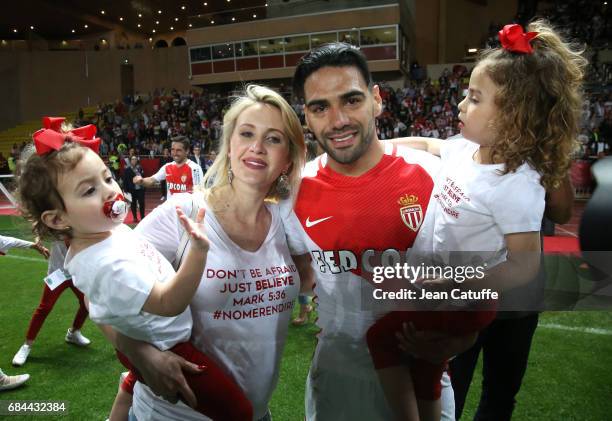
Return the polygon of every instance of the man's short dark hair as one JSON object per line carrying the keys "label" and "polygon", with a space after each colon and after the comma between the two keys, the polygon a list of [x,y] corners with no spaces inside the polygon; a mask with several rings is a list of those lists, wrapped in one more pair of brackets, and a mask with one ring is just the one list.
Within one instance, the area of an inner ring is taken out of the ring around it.
{"label": "man's short dark hair", "polygon": [[321,46],[312,50],[301,58],[296,68],[293,79],[293,93],[299,98],[304,98],[304,85],[306,80],[311,74],[324,67],[357,67],[369,89],[371,86],[371,76],[365,55],[356,47],[350,44],[341,42],[333,42]]}
{"label": "man's short dark hair", "polygon": [[180,135],[171,138],[171,143],[180,143],[182,144],[184,149],[188,152],[190,149],[190,143],[189,139],[185,136]]}

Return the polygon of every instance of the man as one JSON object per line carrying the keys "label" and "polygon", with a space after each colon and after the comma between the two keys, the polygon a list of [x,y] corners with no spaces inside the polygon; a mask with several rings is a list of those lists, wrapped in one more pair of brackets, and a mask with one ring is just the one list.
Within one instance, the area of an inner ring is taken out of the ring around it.
{"label": "man", "polygon": [[7,159],[4,157],[2,152],[0,152],[0,175],[9,174],[9,168]]}
{"label": "man", "polygon": [[131,147],[133,148],[129,148],[127,156],[123,156],[124,164],[124,168],[130,166],[130,164],[132,157],[136,157],[138,159],[135,148]]}
{"label": "man", "polygon": [[213,150],[209,155],[207,159],[205,160],[204,165],[204,170],[207,171],[213,164],[216,158],[216,152]]}
{"label": "man", "polygon": [[162,166],[157,173],[152,176],[144,178],[138,175],[133,178],[134,184],[149,187],[159,184],[162,180],[166,180],[168,198],[173,194],[179,193],[192,192],[194,186],[199,185],[203,177],[203,175],[201,167],[187,158],[187,154],[190,148],[190,142],[186,137],[182,136],[172,138],[171,149],[171,154],[173,161]]}
{"label": "man", "polygon": [[139,221],[137,214],[137,207],[140,211],[140,219],[145,218],[145,190],[143,186],[135,184],[132,180],[137,176],[143,176],[143,170],[138,161],[138,157],[134,155],[135,156],[131,156],[129,165],[124,169],[123,190],[126,192],[131,194],[131,210],[133,218],[133,222],[138,223]]}
{"label": "man", "polygon": [[[285,224],[293,254],[310,253],[317,279],[315,292],[318,298],[318,324],[321,329],[306,386],[306,420],[386,420],[394,418],[383,394],[365,342],[365,334],[380,314],[363,308],[374,287],[362,276],[375,265],[376,254],[383,251],[388,256],[399,256],[411,247],[424,217],[433,186],[433,176],[439,165],[436,158],[420,151],[404,149],[380,142],[376,133],[375,118],[381,113],[382,103],[378,86],[373,85],[365,57],[356,47],[342,43],[332,43],[315,49],[302,58],[296,69],[294,77],[294,93],[305,100],[304,112],[307,124],[326,154],[306,166],[294,212],[287,217]],[[471,345],[472,338],[449,338],[439,341],[435,348],[421,341],[413,354],[426,358],[446,359]],[[452,419],[452,408],[446,406],[446,415]]]}
{"label": "man", "polygon": [[197,144],[193,146],[193,155],[190,156],[189,159],[194,162],[205,172],[205,156],[201,154],[201,149],[199,144]]}

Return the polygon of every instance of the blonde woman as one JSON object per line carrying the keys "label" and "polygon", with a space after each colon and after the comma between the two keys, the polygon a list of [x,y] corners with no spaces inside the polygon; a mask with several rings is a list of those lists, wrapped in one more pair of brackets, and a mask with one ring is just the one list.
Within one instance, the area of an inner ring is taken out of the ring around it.
{"label": "blonde woman", "polygon": [[[302,128],[293,110],[279,94],[265,87],[249,85],[242,96],[236,99],[224,117],[223,136],[216,160],[207,172],[201,189],[192,195],[178,195],[156,209],[140,223],[136,231],[148,240],[169,260],[175,261],[181,248],[181,234],[174,206],[180,206],[187,215],[192,214],[195,208],[206,208],[204,223],[210,246],[202,281],[191,303],[194,324],[191,339],[198,349],[217,361],[238,384],[252,403],[255,420],[269,420],[268,404],[278,378],[281,357],[293,305],[301,286],[296,267],[290,256],[279,212],[278,199],[287,198],[297,188],[305,156],[305,149]],[[135,386],[131,417],[140,420],[169,419],[192,420],[205,418],[181,403],[174,405],[167,401],[177,401],[178,394],[193,406],[195,398],[183,381],[180,371],[197,371],[195,366],[169,353],[162,353],[145,344],[118,335],[112,340],[133,361],[139,361],[138,367],[150,387],[139,384]]]}

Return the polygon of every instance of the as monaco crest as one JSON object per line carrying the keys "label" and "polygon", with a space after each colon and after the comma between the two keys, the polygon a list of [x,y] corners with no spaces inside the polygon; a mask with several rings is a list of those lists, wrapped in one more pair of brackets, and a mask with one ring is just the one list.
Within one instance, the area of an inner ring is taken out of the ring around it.
{"label": "as monaco crest", "polygon": [[417,232],[421,225],[423,220],[423,213],[422,208],[420,204],[418,204],[418,197],[414,195],[409,195],[407,194],[399,199],[398,204],[404,206],[400,208],[400,214],[405,225],[413,231]]}
{"label": "as monaco crest", "polygon": [[181,182],[184,183],[187,181],[187,177],[186,175],[182,175],[181,178]]}

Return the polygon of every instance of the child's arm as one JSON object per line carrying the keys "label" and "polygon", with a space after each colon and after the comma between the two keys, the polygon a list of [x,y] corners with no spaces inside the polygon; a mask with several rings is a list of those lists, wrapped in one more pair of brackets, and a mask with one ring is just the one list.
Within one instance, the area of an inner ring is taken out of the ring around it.
{"label": "child's arm", "polygon": [[485,272],[485,276],[481,279],[474,277],[459,283],[451,279],[440,278],[431,280],[425,279],[422,285],[436,289],[449,290],[455,288],[469,289],[475,291],[481,289],[488,288],[496,292],[502,292],[526,284],[534,279],[539,271],[541,250],[539,232],[525,232],[508,234],[504,235],[507,251],[506,261]]}
{"label": "child's arm", "polygon": [[174,277],[165,283],[156,282],[143,306],[144,311],[162,316],[175,316],[183,312],[191,301],[199,285],[205,265],[209,244],[208,240],[202,231],[196,226],[202,224],[204,216],[204,209],[200,209],[196,218],[195,225],[177,206],[177,214],[184,228],[189,234],[191,238],[191,245],[188,253]]}
{"label": "child's arm", "polygon": [[141,185],[145,187],[153,187],[160,184],[161,180],[165,180],[165,165],[162,165],[158,172],[151,176],[147,177],[143,177],[139,175],[134,176],[132,181],[136,185]]}
{"label": "child's arm", "polygon": [[159,185],[160,183],[157,179],[152,176],[143,178],[142,176],[138,175],[136,175],[133,179],[133,183],[137,185],[141,185],[147,188],[153,187]]}
{"label": "child's arm", "polygon": [[562,181],[559,188],[547,190],[545,200],[546,205],[544,214],[550,220],[558,224],[563,224],[569,221],[572,215],[572,209],[574,198],[574,190],[568,174]]}
{"label": "child's arm", "polygon": [[487,286],[494,290],[505,291],[525,284],[533,280],[538,273],[540,265],[541,244],[539,232],[524,232],[508,234],[504,236],[507,249],[507,260],[490,270],[485,277]]}
{"label": "child's arm", "polygon": [[423,137],[405,137],[388,140],[397,145],[407,146],[416,149],[425,151],[436,156],[440,156],[440,149],[443,141],[442,139]]}
{"label": "child's arm", "polygon": [[0,235],[0,253],[5,254],[10,248],[30,248],[37,251],[39,253],[44,257],[47,258],[49,257],[49,251],[42,243],[38,238],[35,243],[28,241],[12,237]]}
{"label": "child's arm", "polygon": [[308,294],[312,292],[315,282],[314,272],[311,265],[311,258],[309,254],[304,254],[302,255],[292,255],[292,259],[296,265],[300,278],[301,285],[300,290],[300,294]]}

